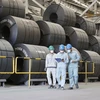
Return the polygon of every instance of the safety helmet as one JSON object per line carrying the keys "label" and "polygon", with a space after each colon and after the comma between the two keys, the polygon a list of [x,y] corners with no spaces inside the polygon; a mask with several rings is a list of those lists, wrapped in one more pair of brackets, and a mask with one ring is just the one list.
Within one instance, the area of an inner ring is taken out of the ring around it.
{"label": "safety helmet", "polygon": [[59,50],[64,50],[65,48],[65,47],[62,43],[59,47]]}
{"label": "safety helmet", "polygon": [[67,44],[66,47],[66,49],[72,49],[72,45],[71,44]]}
{"label": "safety helmet", "polygon": [[49,50],[54,50],[54,47],[53,46],[49,46]]}

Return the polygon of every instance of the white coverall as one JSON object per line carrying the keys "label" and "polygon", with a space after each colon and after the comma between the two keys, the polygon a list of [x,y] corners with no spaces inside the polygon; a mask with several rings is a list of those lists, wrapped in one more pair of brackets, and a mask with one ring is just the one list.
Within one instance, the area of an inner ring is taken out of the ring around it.
{"label": "white coverall", "polygon": [[58,85],[61,85],[59,86],[64,87],[66,78],[66,70],[67,64],[69,61],[67,53],[63,52],[65,53],[61,53],[59,52],[56,57],[56,58],[60,58],[64,60],[64,62],[62,61],[57,63],[57,77]]}
{"label": "white coverall", "polygon": [[[56,64],[56,59],[55,61],[56,54],[54,52],[53,54],[49,53],[48,55],[47,53],[45,64],[46,69],[47,68],[46,74],[47,73],[48,84],[51,85],[55,86],[56,84],[56,67],[57,69]],[[53,79],[53,83],[52,85],[51,75],[52,74]]]}
{"label": "white coverall", "polygon": [[[80,56],[79,55],[76,51],[71,51],[73,52],[68,53],[70,60],[68,67],[69,78],[70,86],[71,87],[73,87],[75,84],[77,87],[78,83],[78,61],[80,60]],[[73,61],[75,62],[72,62]]]}

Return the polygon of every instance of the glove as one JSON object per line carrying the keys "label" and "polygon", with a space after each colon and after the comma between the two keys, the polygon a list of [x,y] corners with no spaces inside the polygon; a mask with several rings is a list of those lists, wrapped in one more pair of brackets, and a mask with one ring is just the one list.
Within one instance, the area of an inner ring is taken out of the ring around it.
{"label": "glove", "polygon": [[64,59],[62,59],[62,62],[64,62]]}
{"label": "glove", "polygon": [[76,61],[75,60],[71,60],[71,63],[76,63]]}
{"label": "glove", "polygon": [[47,68],[45,66],[44,71],[47,71]]}

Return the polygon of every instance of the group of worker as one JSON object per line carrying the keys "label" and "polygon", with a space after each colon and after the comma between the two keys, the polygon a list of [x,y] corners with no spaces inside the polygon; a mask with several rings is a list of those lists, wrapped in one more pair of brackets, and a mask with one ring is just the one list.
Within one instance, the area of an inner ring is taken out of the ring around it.
{"label": "group of worker", "polygon": [[[69,89],[72,90],[75,85],[77,89],[79,88],[78,83],[78,63],[80,59],[80,57],[78,53],[76,51],[72,50],[72,46],[71,44],[67,44],[65,47],[62,43],[60,46],[59,44],[59,51],[56,55],[56,53],[54,53],[54,48],[53,46],[49,46],[49,52],[50,50],[49,54],[46,55],[45,65],[45,69],[47,74],[47,78],[49,86],[48,88],[50,89],[51,88],[56,88],[64,90],[65,88],[64,89],[66,78],[66,72],[68,68],[69,80],[70,85]],[[56,80],[58,84],[58,87],[56,87]],[[51,77],[52,74],[52,79]]]}

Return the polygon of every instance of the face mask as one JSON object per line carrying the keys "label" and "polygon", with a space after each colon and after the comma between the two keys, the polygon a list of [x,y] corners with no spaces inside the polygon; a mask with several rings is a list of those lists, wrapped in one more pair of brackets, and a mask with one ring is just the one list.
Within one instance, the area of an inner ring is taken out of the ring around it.
{"label": "face mask", "polygon": [[50,53],[54,53],[53,49],[52,51],[51,49]]}
{"label": "face mask", "polygon": [[60,53],[64,53],[65,52],[61,50]]}
{"label": "face mask", "polygon": [[72,50],[67,50],[68,53],[72,52],[70,51]]}

